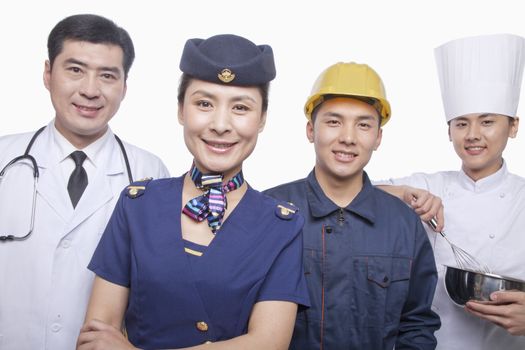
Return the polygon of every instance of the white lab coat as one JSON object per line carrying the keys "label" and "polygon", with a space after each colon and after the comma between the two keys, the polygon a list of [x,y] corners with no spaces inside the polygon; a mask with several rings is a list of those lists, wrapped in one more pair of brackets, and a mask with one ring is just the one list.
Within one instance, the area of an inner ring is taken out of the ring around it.
{"label": "white lab coat", "polygon": [[[494,273],[510,277],[525,279],[525,179],[509,173],[504,163],[502,168],[493,175],[475,182],[470,179],[464,172],[441,172],[433,174],[417,173],[409,177],[391,180],[391,184],[402,184],[425,189],[442,198],[445,211],[445,233],[452,242],[475,256],[482,262],[486,263]],[[434,311],[440,315],[442,323],[441,329],[437,333],[438,349],[449,350],[463,350],[467,349],[486,350],[492,349],[521,350],[525,349],[525,336],[510,336],[505,330],[488,321],[482,320],[465,312],[464,308],[454,305],[446,293],[444,282],[445,265],[456,266],[450,245],[438,234],[427,229],[435,254],[439,278],[433,305]]]}
{"label": "white lab coat", "polygon": [[[0,242],[0,350],[33,350],[37,349],[64,350],[74,350],[79,331],[83,322],[94,276],[86,267],[112,212],[120,193],[129,183],[128,177],[120,148],[112,135],[110,140],[101,151],[101,165],[91,179],[75,211],[72,207],[56,155],[56,147],[50,125],[38,137],[30,152],[37,160],[40,173],[36,204],[35,232],[24,242]],[[31,208],[29,199],[32,188],[32,177],[22,177],[22,166],[11,169],[5,182],[9,186],[0,185],[0,231],[0,235],[11,233],[25,234],[29,225]],[[158,157],[124,142],[134,180],[147,177],[159,178],[168,176],[168,171]],[[0,169],[13,158],[23,153],[33,133],[0,137]]]}

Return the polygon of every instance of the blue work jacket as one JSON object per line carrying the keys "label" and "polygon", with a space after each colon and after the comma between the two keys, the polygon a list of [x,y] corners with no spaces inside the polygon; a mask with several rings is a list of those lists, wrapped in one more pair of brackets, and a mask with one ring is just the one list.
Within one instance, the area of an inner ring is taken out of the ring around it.
{"label": "blue work jacket", "polygon": [[307,178],[270,189],[265,192],[279,199],[292,202],[306,218],[303,230],[303,260],[311,304],[311,308],[299,311],[290,349],[308,350],[313,349],[335,350],[346,349],[372,350],[377,349],[434,349],[436,345],[434,333],[440,326],[439,316],[430,309],[437,279],[434,257],[427,235],[418,216],[400,200],[374,187],[364,172],[362,189],[353,201],[345,208],[340,208],[325,195],[312,171]]}

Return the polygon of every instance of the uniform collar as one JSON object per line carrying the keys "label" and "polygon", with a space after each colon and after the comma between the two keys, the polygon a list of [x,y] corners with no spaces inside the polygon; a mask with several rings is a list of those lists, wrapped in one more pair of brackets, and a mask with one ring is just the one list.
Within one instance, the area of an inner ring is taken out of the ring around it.
{"label": "uniform collar", "polygon": [[[309,204],[310,212],[313,217],[320,218],[327,216],[341,208],[328,198],[320,186],[315,176],[315,170],[312,170],[307,178],[307,199]],[[374,189],[365,171],[363,173],[363,186],[361,190],[350,204],[343,209],[361,217],[372,223],[375,221],[376,211],[377,206],[375,197],[373,195]]]}
{"label": "uniform collar", "polygon": [[470,191],[475,192],[485,192],[493,189],[500,185],[505,177],[509,174],[504,160],[501,168],[495,173],[488,176],[477,181],[472,180],[465,172],[461,169],[459,173],[459,182],[461,186]]}

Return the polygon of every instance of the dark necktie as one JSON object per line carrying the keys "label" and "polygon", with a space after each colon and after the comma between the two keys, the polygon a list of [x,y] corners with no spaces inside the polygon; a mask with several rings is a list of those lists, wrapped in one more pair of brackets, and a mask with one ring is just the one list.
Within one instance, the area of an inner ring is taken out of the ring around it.
{"label": "dark necktie", "polygon": [[87,156],[84,152],[80,151],[76,151],[70,154],[70,156],[75,162],[75,168],[71,174],[69,180],[67,188],[69,193],[70,198],[73,206],[75,208],[83,193],[88,183],[87,173],[86,172],[82,165]]}

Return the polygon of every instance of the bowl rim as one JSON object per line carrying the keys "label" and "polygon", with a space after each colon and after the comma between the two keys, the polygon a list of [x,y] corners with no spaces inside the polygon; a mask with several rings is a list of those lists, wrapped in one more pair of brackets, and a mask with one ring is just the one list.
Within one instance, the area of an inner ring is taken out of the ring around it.
{"label": "bowl rim", "polygon": [[525,284],[525,281],[515,278],[501,275],[492,273],[486,273],[469,269],[459,268],[459,267],[443,264],[447,269],[449,268],[460,271],[474,273],[478,275],[480,275],[509,281],[514,282]]}

